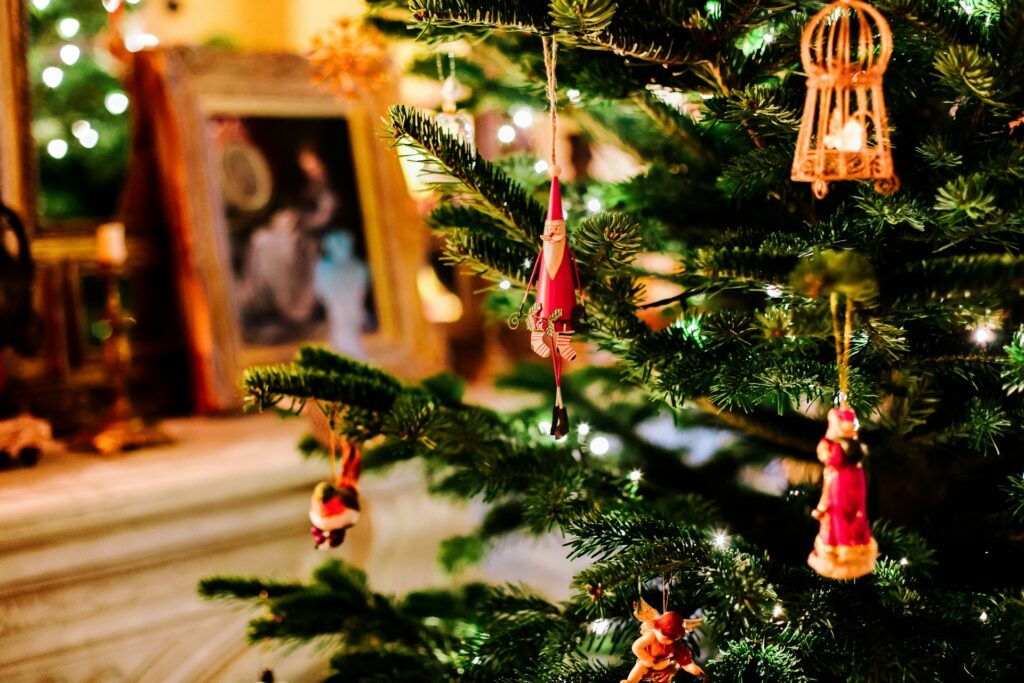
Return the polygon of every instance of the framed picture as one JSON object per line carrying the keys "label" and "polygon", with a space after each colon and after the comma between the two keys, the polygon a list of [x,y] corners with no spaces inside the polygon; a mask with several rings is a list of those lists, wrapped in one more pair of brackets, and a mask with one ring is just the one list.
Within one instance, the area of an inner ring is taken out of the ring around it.
{"label": "framed picture", "polygon": [[176,274],[188,330],[196,408],[206,412],[240,406],[239,382],[245,366],[291,360],[300,342],[321,342],[343,353],[410,375],[439,370],[442,338],[423,318],[415,277],[427,254],[427,237],[407,193],[398,160],[379,137],[380,117],[393,94],[382,93],[344,101],[312,84],[307,59],[293,54],[243,53],[213,48],[174,48],[140,54],[136,63],[135,101],[139,103],[141,135],[152,135],[165,213],[171,229]]}
{"label": "framed picture", "polygon": [[0,5],[0,199],[21,218],[29,234],[33,234],[36,223],[36,189],[34,153],[31,131],[31,102],[26,59],[26,49],[28,37],[27,19],[23,0],[1,0]]}

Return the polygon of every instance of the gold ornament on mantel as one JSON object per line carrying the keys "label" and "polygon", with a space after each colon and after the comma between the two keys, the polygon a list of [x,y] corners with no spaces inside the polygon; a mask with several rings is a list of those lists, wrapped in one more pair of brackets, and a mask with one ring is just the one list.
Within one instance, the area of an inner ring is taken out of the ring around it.
{"label": "gold ornament on mantel", "polygon": [[323,84],[342,97],[349,98],[374,92],[391,81],[391,64],[384,38],[375,28],[350,18],[341,18],[331,27],[313,38],[309,59],[312,67],[314,82]]}
{"label": "gold ornament on mantel", "polygon": [[792,181],[811,182],[814,195],[820,199],[826,197],[829,181],[875,179],[874,189],[881,194],[891,194],[899,188],[899,180],[893,170],[887,115],[882,90],[882,78],[892,53],[893,41],[891,30],[885,18],[873,7],[858,0],[838,0],[820,10],[804,29],[801,46],[801,57],[807,76],[807,94],[792,169]]}

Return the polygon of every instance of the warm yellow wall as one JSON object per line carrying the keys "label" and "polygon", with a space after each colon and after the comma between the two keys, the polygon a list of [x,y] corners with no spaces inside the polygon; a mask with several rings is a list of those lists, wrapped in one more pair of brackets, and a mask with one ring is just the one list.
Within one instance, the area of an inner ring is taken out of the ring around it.
{"label": "warm yellow wall", "polygon": [[285,3],[291,7],[291,39],[295,48],[306,48],[315,34],[319,32],[334,19],[344,16],[361,16],[365,10],[365,6],[362,0],[293,0]]}
{"label": "warm yellow wall", "polygon": [[308,48],[312,36],[340,16],[359,16],[364,10],[363,0],[179,0],[177,12],[168,11],[166,2],[150,0],[144,5],[147,30],[158,36],[163,44],[200,43],[213,38],[226,38],[239,47],[249,49],[303,51]]}

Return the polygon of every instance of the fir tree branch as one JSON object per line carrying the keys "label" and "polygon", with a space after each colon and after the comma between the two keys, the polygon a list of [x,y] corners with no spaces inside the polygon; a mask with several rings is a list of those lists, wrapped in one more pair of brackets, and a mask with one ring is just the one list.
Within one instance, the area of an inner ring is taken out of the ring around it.
{"label": "fir tree branch", "polygon": [[387,119],[390,137],[395,145],[412,145],[417,153],[436,161],[440,166],[439,170],[459,182],[465,191],[459,192],[460,198],[504,223],[509,236],[526,244],[536,243],[536,226],[543,226],[544,208],[530,197],[502,171],[476,153],[472,153],[469,147],[446,132],[428,117],[405,106],[397,105],[390,108]]}
{"label": "fir tree branch", "polygon": [[[816,441],[797,437],[776,431],[766,424],[742,414],[723,409],[715,405],[706,397],[698,397],[693,400],[699,408],[725,423],[740,430],[747,435],[787,449],[791,449],[795,453],[814,454]],[[816,461],[816,458],[807,456],[803,459]]]}

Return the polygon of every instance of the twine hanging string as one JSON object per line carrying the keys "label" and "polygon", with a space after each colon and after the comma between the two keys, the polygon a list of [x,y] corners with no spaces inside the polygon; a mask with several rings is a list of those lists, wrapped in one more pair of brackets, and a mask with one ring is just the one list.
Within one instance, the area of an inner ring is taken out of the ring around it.
{"label": "twine hanging string", "polygon": [[[445,78],[442,54],[439,50],[435,55],[436,67],[439,81],[444,82]],[[449,68],[449,76],[454,77],[455,73],[456,64],[454,52],[448,52]]]}
{"label": "twine hanging string", "polygon": [[671,576],[667,580],[663,574],[662,579],[662,614],[667,613],[668,611],[670,586]]}
{"label": "twine hanging string", "polygon": [[332,485],[336,483],[338,478],[336,471],[336,442],[337,440],[335,432],[335,415],[333,410],[328,420],[329,432],[328,436],[330,460],[330,470],[331,476],[330,481]]}
{"label": "twine hanging string", "polygon": [[849,388],[849,372],[852,336],[853,301],[847,297],[845,302],[844,327],[840,330],[838,310],[839,296],[837,292],[832,292],[830,299],[833,332],[837,363],[837,370],[839,385],[839,399],[841,407],[848,408]]}
{"label": "twine hanging string", "polygon": [[542,40],[544,60],[547,78],[547,90],[550,112],[551,145],[550,156],[551,161],[550,172],[553,177],[558,177],[560,168],[557,163],[556,145],[557,137],[557,82],[556,77],[557,55],[557,42],[553,37],[541,36]]}

